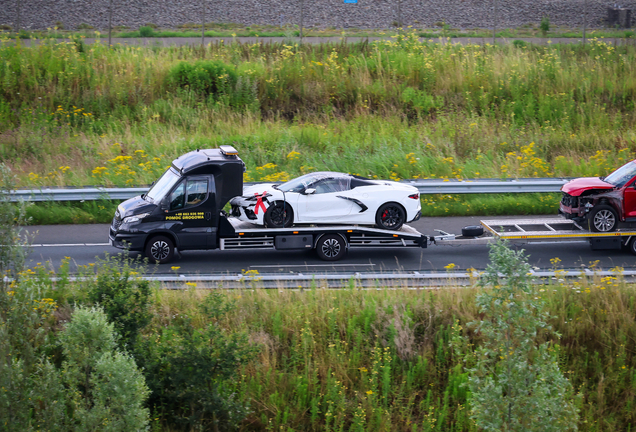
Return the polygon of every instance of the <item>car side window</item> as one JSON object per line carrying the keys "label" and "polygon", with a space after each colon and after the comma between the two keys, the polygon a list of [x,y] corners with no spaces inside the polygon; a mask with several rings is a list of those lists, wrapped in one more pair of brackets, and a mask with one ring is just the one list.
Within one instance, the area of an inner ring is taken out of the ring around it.
{"label": "car side window", "polygon": [[196,180],[188,181],[187,185],[186,206],[187,207],[196,205],[202,202],[206,199],[208,184],[207,179],[202,179],[200,180]]}
{"label": "car side window", "polygon": [[185,187],[186,183],[184,180],[176,188],[172,193],[170,197],[170,210],[177,210],[183,208],[184,206]]}
{"label": "car side window", "polygon": [[316,190],[315,194],[319,194],[339,192],[345,191],[349,188],[347,179],[326,179],[318,182],[313,185]]}

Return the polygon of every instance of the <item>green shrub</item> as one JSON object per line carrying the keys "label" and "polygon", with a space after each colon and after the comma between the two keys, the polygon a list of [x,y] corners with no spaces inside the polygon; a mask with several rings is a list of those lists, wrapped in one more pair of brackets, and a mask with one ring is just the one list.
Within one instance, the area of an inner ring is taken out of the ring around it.
{"label": "green shrub", "polygon": [[227,65],[220,61],[206,61],[202,60],[194,63],[184,62],[179,63],[169,71],[167,82],[169,87],[183,89],[204,97],[211,96],[216,98],[225,95],[230,95],[236,84],[238,77],[236,72],[232,66]]}
{"label": "green shrub", "polygon": [[113,324],[108,322],[106,314],[99,308],[87,308],[79,307],[73,314],[72,319],[60,336],[61,344],[66,358],[62,365],[64,381],[69,390],[69,400],[71,404],[76,430],[137,431],[145,430],[148,424],[148,410],[143,407],[149,392],[143,377],[132,358],[117,349],[116,338]]}
{"label": "green shrub", "polygon": [[[489,288],[476,296],[476,303],[483,318],[468,324],[482,340],[474,354],[474,364],[469,370],[469,379],[471,415],[480,429],[487,431],[559,431],[577,430],[578,412],[572,386],[559,367],[557,352],[552,343],[541,341],[555,335],[548,323],[549,318],[539,290],[532,280],[531,269],[523,250],[515,251],[507,247],[503,241],[491,245],[490,260],[485,275],[480,282]],[[469,349],[464,361],[471,363],[473,353]]]}
{"label": "green shrub", "polygon": [[152,27],[148,26],[143,26],[139,28],[139,35],[142,37],[152,37],[154,34],[154,30]]}
{"label": "green shrub", "polygon": [[517,48],[524,48],[528,46],[528,44],[526,41],[520,40],[513,40],[513,45]]}
{"label": "green shrub", "polygon": [[133,269],[131,260],[124,258],[112,257],[108,256],[103,260],[99,259],[96,266],[97,270],[96,278],[90,282],[87,298],[90,303],[101,307],[116,331],[121,337],[120,343],[122,347],[133,348],[139,332],[151,321],[150,302],[151,289],[149,281],[141,279],[137,274],[143,273],[145,269]]}
{"label": "green shrub", "polygon": [[227,303],[223,294],[211,293],[200,308],[210,323],[200,329],[195,329],[189,318],[185,317],[153,334],[148,335],[140,349],[140,361],[143,366],[147,381],[152,393],[150,397],[150,405],[154,412],[160,413],[163,421],[171,425],[190,430],[207,430],[224,431],[233,430],[248,414],[248,405],[238,397],[232,386],[240,367],[250,361],[255,353],[255,349],[247,343],[247,334],[238,332],[228,333],[217,322],[233,309],[233,305]]}
{"label": "green shrub", "polygon": [[550,29],[550,20],[549,16],[545,15],[544,15],[541,20],[540,25],[540,29],[544,37],[545,37]]}

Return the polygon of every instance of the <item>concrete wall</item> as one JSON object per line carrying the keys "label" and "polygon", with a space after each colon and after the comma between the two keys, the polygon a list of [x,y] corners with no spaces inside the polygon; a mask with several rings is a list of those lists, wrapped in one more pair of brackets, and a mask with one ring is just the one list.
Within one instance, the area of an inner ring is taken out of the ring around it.
{"label": "concrete wall", "polygon": [[[304,26],[309,27],[334,27],[387,28],[401,19],[404,24],[419,27],[433,27],[436,23],[444,21],[452,28],[492,28],[493,0],[358,0],[358,4],[344,4],[343,0],[126,0],[113,0],[113,26],[122,25],[135,29],[150,22],[164,28],[174,28],[181,24],[201,22],[201,4],[205,1],[207,9],[207,22],[227,22],[248,24],[299,24],[301,4],[304,4]],[[82,24],[88,24],[97,29],[107,29],[109,0],[0,0],[0,23],[17,28],[19,7],[20,27],[29,30],[52,28],[59,20],[67,29],[73,29]],[[516,27],[530,23],[539,24],[543,15],[549,15],[552,25],[580,27],[584,24],[584,4],[587,3],[588,27],[602,27],[608,15],[607,8],[617,5],[635,10],[636,0],[626,0],[619,4],[612,1],[588,0],[497,0],[499,13],[497,27]]]}

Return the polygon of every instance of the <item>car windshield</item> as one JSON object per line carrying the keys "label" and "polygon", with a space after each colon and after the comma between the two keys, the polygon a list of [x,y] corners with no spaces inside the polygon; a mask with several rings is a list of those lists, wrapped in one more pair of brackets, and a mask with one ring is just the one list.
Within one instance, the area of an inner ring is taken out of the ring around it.
{"label": "car windshield", "polygon": [[604,181],[613,185],[617,187],[622,187],[633,178],[636,176],[636,163],[632,162],[629,162],[606,177]]}
{"label": "car windshield", "polygon": [[169,168],[147,193],[146,197],[151,199],[152,201],[157,202],[161,200],[173,187],[180,179],[181,177],[173,168]]}
{"label": "car windshield", "polygon": [[322,179],[327,178],[326,174],[316,173],[310,173],[312,174],[307,174],[289,181],[283,184],[276,187],[279,190],[286,192],[295,192],[299,193],[301,192],[310,185]]}

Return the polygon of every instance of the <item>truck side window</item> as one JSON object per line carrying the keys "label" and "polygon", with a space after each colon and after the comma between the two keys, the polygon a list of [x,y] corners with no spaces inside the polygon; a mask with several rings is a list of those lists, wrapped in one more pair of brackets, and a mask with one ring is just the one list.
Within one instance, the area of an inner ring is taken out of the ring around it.
{"label": "truck side window", "polygon": [[184,181],[173,191],[170,197],[170,210],[177,210],[184,207],[185,184],[186,182]]}
{"label": "truck side window", "polygon": [[187,193],[186,206],[191,206],[196,205],[200,203],[206,199],[208,183],[207,179],[188,181],[187,188]]}

